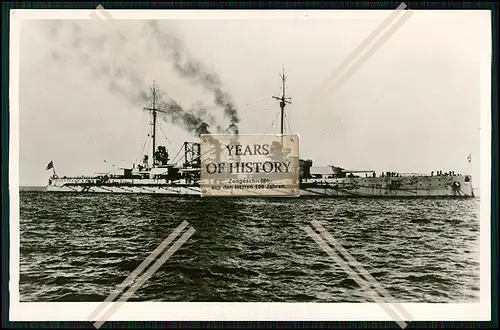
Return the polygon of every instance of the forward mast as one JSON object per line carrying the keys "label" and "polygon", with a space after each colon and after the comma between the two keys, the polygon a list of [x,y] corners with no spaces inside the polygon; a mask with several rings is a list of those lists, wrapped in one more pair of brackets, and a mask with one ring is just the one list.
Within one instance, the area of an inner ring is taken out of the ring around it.
{"label": "forward mast", "polygon": [[149,111],[151,112],[152,116],[152,146],[151,163],[151,167],[152,169],[155,165],[155,161],[156,143],[156,127],[157,113],[160,112],[164,112],[165,114],[165,111],[160,110],[155,106],[157,106],[156,102],[156,98],[159,91],[156,87],[155,81],[153,81],[153,87],[150,87],[150,88],[152,95],[152,106],[151,108],[145,107],[144,110]]}

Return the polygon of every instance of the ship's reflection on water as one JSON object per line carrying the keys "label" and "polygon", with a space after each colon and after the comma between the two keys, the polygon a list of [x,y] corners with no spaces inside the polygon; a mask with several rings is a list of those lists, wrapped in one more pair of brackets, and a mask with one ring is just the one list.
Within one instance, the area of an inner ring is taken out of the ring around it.
{"label": "ship's reflection on water", "polygon": [[184,219],[196,229],[195,233],[136,293],[132,300],[141,301],[306,302],[357,302],[368,301],[363,292],[307,235],[301,228],[316,219],[399,301],[414,302],[441,302],[478,301],[479,293],[479,199],[343,199],[187,198],[157,195],[107,194],[66,194],[35,192],[21,192],[21,236],[20,287],[21,301],[103,301]]}

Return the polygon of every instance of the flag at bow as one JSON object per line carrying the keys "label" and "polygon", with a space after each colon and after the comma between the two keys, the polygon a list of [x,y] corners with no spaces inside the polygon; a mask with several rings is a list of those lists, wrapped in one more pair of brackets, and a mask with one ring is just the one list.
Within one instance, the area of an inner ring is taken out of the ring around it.
{"label": "flag at bow", "polygon": [[471,162],[471,154],[469,154],[467,158],[467,160],[470,164]]}
{"label": "flag at bow", "polygon": [[54,165],[53,167],[53,161],[50,161],[46,168],[46,170],[53,169]]}

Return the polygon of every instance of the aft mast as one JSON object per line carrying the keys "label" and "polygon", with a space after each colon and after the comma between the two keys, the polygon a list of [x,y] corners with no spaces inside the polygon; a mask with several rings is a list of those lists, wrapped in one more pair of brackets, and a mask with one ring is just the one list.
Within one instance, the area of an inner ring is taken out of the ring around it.
{"label": "aft mast", "polygon": [[282,72],[280,75],[282,82],[282,95],[278,97],[279,96],[273,96],[274,99],[276,99],[280,101],[281,115],[281,128],[280,133],[283,137],[284,133],[284,113],[286,104],[291,104],[291,98],[287,97],[286,96],[286,88],[285,83],[287,78],[284,73],[284,64],[282,67]]}

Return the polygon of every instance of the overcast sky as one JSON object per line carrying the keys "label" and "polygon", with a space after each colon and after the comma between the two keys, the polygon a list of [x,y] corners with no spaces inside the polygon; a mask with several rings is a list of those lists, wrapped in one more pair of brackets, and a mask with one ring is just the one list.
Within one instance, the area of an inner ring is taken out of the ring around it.
{"label": "overcast sky", "polygon": [[[272,96],[281,94],[280,73],[284,64],[287,77],[287,93],[293,100],[287,108],[287,132],[299,133],[301,158],[312,159],[315,167],[330,164],[351,169],[426,173],[436,169],[466,173],[469,168],[466,158],[472,152],[472,174],[479,180],[480,89],[479,78],[480,61],[490,54],[490,14],[478,11],[418,11],[340,88],[327,93],[327,98],[313,106],[308,100],[310,95],[391,12],[376,11],[368,14],[332,15],[329,19],[265,20],[161,20],[155,28],[162,36],[173,36],[183,42],[177,49],[184,64],[188,59],[203,66],[201,72],[216,72],[221,83],[217,88],[230,96],[238,112],[240,133],[279,133],[279,121],[275,119],[280,105]],[[125,48],[109,29],[94,20],[66,20],[60,23],[46,20],[27,20],[22,22],[20,60],[20,185],[45,185],[50,174],[44,167],[52,160],[59,175],[81,175],[109,169],[109,165],[129,166],[151,149],[142,150],[148,135],[150,118],[142,106],[151,106],[144,100],[133,99],[155,81],[159,89],[187,110],[194,105],[208,109],[202,114],[215,126],[228,127],[230,121],[213,102],[213,93],[180,76],[174,67],[172,53],[153,37],[151,25],[143,20],[114,22],[136,54]],[[197,141],[197,137],[179,125],[160,120],[159,144],[166,144],[173,159],[184,140]],[[107,68],[121,68],[142,76],[133,83],[127,82],[128,72],[108,73]],[[131,65],[129,57],[137,56]],[[118,93],[116,83],[122,84]]]}

